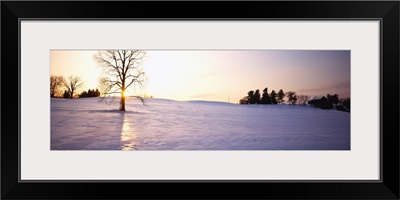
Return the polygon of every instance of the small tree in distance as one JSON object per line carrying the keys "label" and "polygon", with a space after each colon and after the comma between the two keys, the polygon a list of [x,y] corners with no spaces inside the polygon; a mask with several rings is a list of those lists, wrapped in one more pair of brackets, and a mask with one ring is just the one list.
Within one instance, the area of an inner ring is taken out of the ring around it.
{"label": "small tree in distance", "polygon": [[279,104],[283,103],[284,102],[283,98],[284,100],[285,94],[281,88],[278,92],[277,96],[277,100]]}
{"label": "small tree in distance", "polygon": [[310,98],[310,96],[308,95],[297,95],[297,100],[299,105],[306,105],[308,101]]}
{"label": "small tree in distance", "polygon": [[286,95],[288,99],[288,103],[291,104],[296,104],[297,99],[296,92],[290,91],[286,93]]}
{"label": "small tree in distance", "polygon": [[72,99],[75,93],[81,89],[84,85],[84,83],[81,79],[80,77],[71,75],[63,82],[65,87],[66,89],[67,87],[67,91],[69,94],[69,98],[71,98]]}
{"label": "small tree in distance", "polygon": [[263,91],[262,97],[261,99],[261,103],[264,104],[271,104],[271,99],[268,93],[268,88],[266,87]]}
{"label": "small tree in distance", "polygon": [[50,80],[50,97],[55,97],[55,95],[59,90],[59,89],[64,83],[64,78],[61,76],[59,76],[51,75]]}
{"label": "small tree in distance", "polygon": [[247,98],[248,96],[248,103],[250,104],[254,104],[254,91],[252,90],[247,93],[248,94]]}
{"label": "small tree in distance", "polygon": [[253,103],[256,104],[260,104],[261,102],[260,93],[259,89],[257,89],[254,94],[253,96],[254,100]]}
{"label": "small tree in distance", "polygon": [[277,95],[275,91],[273,90],[272,89],[270,96],[272,105],[273,104],[277,104],[277,100],[276,99]]}

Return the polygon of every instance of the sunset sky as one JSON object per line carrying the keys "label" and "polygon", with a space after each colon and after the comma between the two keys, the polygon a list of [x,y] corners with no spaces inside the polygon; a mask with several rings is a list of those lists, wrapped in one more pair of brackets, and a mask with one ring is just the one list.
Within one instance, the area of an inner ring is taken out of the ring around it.
{"label": "sunset sky", "polygon": [[[152,95],[156,98],[164,98],[178,100],[199,100],[222,101],[236,103],[250,90],[263,89],[268,86],[269,91],[282,89],[286,92],[291,91],[310,96],[323,96],[328,93],[337,94],[342,98],[350,97],[350,51],[308,50],[217,50],[148,50],[143,65],[143,69],[147,77],[147,81],[143,90],[129,88],[126,95],[141,94]],[[102,72],[92,58],[96,51],[52,50],[50,54],[50,74],[63,76],[76,75],[81,77],[86,82],[84,90],[98,88],[98,79]]]}

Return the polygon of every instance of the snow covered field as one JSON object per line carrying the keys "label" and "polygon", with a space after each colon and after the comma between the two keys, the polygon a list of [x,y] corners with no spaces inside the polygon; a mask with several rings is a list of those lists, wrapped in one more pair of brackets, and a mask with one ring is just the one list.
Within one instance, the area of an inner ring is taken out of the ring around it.
{"label": "snow covered field", "polygon": [[99,103],[97,98],[69,99],[57,99],[51,98],[51,150],[350,150],[350,113],[333,110],[325,110],[302,106],[280,105],[241,105],[218,102],[196,101],[177,101],[161,99],[147,99],[147,106],[143,106],[137,98],[127,98],[126,112],[118,112],[118,104],[109,104]]}

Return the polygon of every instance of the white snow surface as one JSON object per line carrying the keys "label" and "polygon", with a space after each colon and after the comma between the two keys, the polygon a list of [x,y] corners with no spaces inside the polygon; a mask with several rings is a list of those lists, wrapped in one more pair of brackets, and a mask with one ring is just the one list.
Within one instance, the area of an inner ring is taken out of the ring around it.
{"label": "white snow surface", "polygon": [[325,110],[305,106],[283,105],[242,105],[220,102],[196,101],[178,101],[163,99],[146,99],[147,106],[145,106],[136,98],[127,98],[125,113],[118,110],[119,104],[107,104],[98,102],[98,98],[66,99],[59,99],[51,98],[51,150],[350,150],[350,113],[333,110]]}

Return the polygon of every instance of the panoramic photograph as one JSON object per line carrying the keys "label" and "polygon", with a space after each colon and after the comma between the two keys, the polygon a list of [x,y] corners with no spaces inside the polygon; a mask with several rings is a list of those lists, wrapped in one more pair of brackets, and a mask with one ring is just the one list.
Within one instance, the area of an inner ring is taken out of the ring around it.
{"label": "panoramic photograph", "polygon": [[112,49],[110,50],[50,50],[50,57],[50,146],[51,150],[120,150],[125,151],[148,150],[315,150],[351,150],[350,115],[350,50],[162,50]]}

